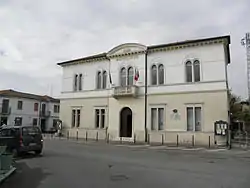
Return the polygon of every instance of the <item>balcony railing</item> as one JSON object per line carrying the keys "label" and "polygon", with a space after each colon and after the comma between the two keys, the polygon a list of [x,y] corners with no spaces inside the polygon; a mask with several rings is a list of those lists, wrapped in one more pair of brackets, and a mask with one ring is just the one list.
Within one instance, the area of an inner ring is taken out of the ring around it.
{"label": "balcony railing", "polygon": [[112,94],[114,98],[127,97],[137,97],[138,93],[138,87],[134,85],[132,86],[118,86],[113,88],[113,92]]}
{"label": "balcony railing", "polygon": [[3,107],[1,108],[0,109],[0,114],[3,115],[10,115],[11,113],[11,107]]}
{"label": "balcony railing", "polygon": [[51,111],[45,110],[47,111],[40,111],[40,116],[44,117],[48,117],[51,116]]}

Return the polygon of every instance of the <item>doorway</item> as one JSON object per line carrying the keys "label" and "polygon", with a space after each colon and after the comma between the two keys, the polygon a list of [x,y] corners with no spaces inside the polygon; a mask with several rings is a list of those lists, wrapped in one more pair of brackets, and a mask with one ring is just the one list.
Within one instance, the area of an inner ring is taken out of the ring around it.
{"label": "doorway", "polygon": [[129,107],[125,107],[121,110],[120,115],[120,137],[132,137],[132,111]]}
{"label": "doorway", "polygon": [[41,119],[41,125],[40,123],[41,129],[41,130],[43,133],[46,132],[46,119]]}

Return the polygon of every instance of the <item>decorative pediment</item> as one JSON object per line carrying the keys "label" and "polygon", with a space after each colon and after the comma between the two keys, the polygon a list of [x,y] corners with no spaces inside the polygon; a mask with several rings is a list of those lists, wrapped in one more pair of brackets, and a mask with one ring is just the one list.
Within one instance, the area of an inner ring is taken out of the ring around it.
{"label": "decorative pediment", "polygon": [[126,43],[115,47],[108,52],[107,55],[109,57],[114,57],[127,55],[134,54],[144,53],[147,49],[147,47],[143,45],[136,43]]}

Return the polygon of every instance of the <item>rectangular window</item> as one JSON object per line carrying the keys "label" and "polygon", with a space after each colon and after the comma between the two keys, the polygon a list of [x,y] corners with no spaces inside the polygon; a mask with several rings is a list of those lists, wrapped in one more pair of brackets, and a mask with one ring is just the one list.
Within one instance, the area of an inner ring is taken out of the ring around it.
{"label": "rectangular window", "polygon": [[16,117],[14,121],[15,121],[15,126],[21,126],[22,124],[22,117]]}
{"label": "rectangular window", "polygon": [[39,104],[38,103],[34,103],[34,111],[38,111]]}
{"label": "rectangular window", "polygon": [[105,126],[105,109],[101,109],[101,128],[103,129]]}
{"label": "rectangular window", "polygon": [[82,89],[82,74],[80,74],[79,77],[79,91],[83,90]]}
{"label": "rectangular window", "polygon": [[95,111],[95,127],[98,128],[99,128],[99,123],[100,119],[99,121],[100,117],[99,119],[100,111],[101,110],[97,109]]}
{"label": "rectangular window", "polygon": [[81,117],[80,119],[81,111],[79,108],[77,111],[77,118],[76,127],[80,127],[80,121]]}
{"label": "rectangular window", "polygon": [[57,105],[54,105],[54,113],[57,113]]}
{"label": "rectangular window", "polygon": [[38,119],[36,118],[34,118],[32,124],[34,126],[36,126],[38,123]]}
{"label": "rectangular window", "polygon": [[72,110],[72,127],[75,127],[75,123],[76,121],[75,122],[76,118],[75,120],[76,110]]}
{"label": "rectangular window", "polygon": [[199,106],[194,106],[192,107],[187,107],[187,131],[202,131],[202,127],[201,123],[202,119],[202,108]]}
{"label": "rectangular window", "polygon": [[20,110],[22,110],[23,106],[23,101],[18,101],[17,109]]}
{"label": "rectangular window", "polygon": [[156,130],[157,128],[157,108],[151,108],[151,130]]}
{"label": "rectangular window", "polygon": [[54,113],[59,113],[59,105],[54,105]]}
{"label": "rectangular window", "polygon": [[9,99],[3,99],[2,104],[2,113],[8,113],[9,111]]}
{"label": "rectangular window", "polygon": [[164,108],[160,108],[162,107],[158,108],[151,108],[151,130],[164,130],[165,123],[164,118],[164,110],[165,112]]}
{"label": "rectangular window", "polygon": [[57,119],[53,119],[53,128],[56,128],[57,130],[57,124],[58,120]]}
{"label": "rectangular window", "polygon": [[95,127],[98,128],[104,129],[105,127],[105,122],[106,110],[104,109],[95,109]]}
{"label": "rectangular window", "polygon": [[158,108],[158,130],[163,130],[164,128],[164,108]]}

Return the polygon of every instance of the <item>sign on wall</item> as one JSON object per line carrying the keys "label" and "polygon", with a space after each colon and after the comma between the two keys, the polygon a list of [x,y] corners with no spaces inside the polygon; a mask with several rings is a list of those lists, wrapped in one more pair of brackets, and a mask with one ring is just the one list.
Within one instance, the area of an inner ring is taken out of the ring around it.
{"label": "sign on wall", "polygon": [[174,109],[171,114],[170,116],[172,120],[180,120],[181,118],[181,116],[177,109]]}

